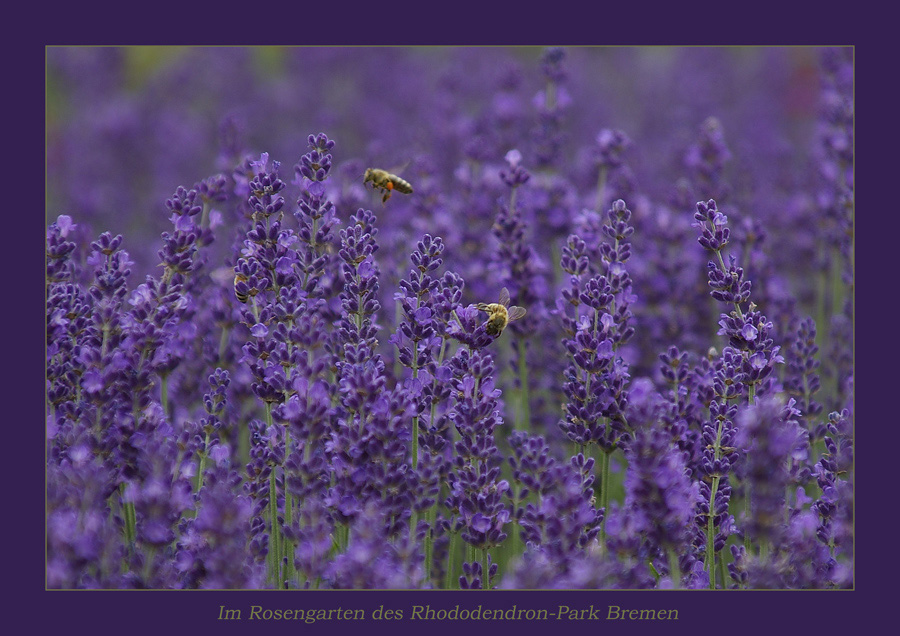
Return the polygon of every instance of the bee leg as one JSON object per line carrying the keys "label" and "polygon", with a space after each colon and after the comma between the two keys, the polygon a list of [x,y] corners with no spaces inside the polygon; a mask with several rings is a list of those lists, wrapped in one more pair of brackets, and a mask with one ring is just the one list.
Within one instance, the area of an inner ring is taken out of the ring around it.
{"label": "bee leg", "polygon": [[393,192],[389,189],[388,188],[383,196],[383,205],[385,205],[387,200],[391,197],[392,193]]}

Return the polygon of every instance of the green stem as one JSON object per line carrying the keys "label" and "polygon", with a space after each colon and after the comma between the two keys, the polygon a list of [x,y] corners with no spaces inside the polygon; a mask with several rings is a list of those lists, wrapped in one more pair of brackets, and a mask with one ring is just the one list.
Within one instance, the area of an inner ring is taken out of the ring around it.
{"label": "green stem", "polygon": [[720,478],[714,475],[712,482],[709,506],[709,512],[707,517],[706,566],[710,581],[710,589],[715,589],[715,551],[714,547],[715,531],[714,521],[715,513],[715,498],[718,488]]}
{"label": "green stem", "polygon": [[453,589],[454,573],[458,539],[458,533],[451,531],[448,549],[448,554],[447,567],[445,572],[444,589]]}
{"label": "green stem", "polygon": [[126,485],[123,481],[119,486],[120,501],[122,502],[123,521],[124,523],[123,531],[125,536],[126,546],[129,551],[133,551],[136,531],[135,526],[135,517],[134,506],[132,502],[126,502],[124,493]]}
{"label": "green stem", "polygon": [[128,521],[128,533],[130,548],[134,552],[136,540],[136,515],[133,502],[125,502],[125,511]]}
{"label": "green stem", "polygon": [[412,428],[411,453],[412,457],[412,467],[414,471],[417,469],[419,448],[418,436],[419,434],[419,416],[417,415],[413,417]]}
{"label": "green stem", "polygon": [[720,558],[718,563],[719,573],[719,577],[721,581],[722,587],[724,590],[726,587],[726,580],[727,582],[726,573],[725,559]]}
{"label": "green stem", "polygon": [[104,323],[102,327],[101,354],[100,352],[101,361],[106,358],[107,352],[108,343],[111,327],[108,323]]}
{"label": "green stem", "polygon": [[[706,566],[710,579],[710,589],[715,589],[715,546],[714,542],[715,538],[715,501],[721,477],[715,474],[712,478],[710,493],[709,508],[707,519]],[[721,440],[723,425],[720,420],[717,429],[717,433],[713,449],[714,453],[714,457],[717,461],[721,456]]]}
{"label": "green stem", "polygon": [[[751,499],[750,485],[748,481],[745,486],[744,509],[746,519],[750,519],[752,514]],[[751,540],[748,534],[745,531],[743,542],[747,554],[752,554],[751,550],[752,550]]]}
{"label": "green stem", "polygon": [[[727,268],[724,261],[721,250],[716,251],[716,252],[722,272],[727,272]],[[738,318],[742,319],[743,315],[742,311],[738,303],[734,303],[735,308]]]}
{"label": "green stem", "polygon": [[143,581],[150,587],[152,587],[151,577],[153,570],[153,562],[155,557],[156,549],[152,546],[147,546],[145,550],[143,572]]}
{"label": "green stem", "polygon": [[205,436],[204,449],[200,455],[199,464],[197,475],[196,488],[195,492],[199,494],[202,486],[203,477],[210,439],[210,433],[207,431]]}
{"label": "green stem", "polygon": [[555,241],[551,245],[551,262],[553,265],[553,274],[552,278],[555,288],[561,287],[563,283],[566,274],[562,268],[560,261],[561,261],[559,243]]}
{"label": "green stem", "polygon": [[[394,359],[393,367],[394,375],[398,382],[401,377],[402,371],[402,363],[398,354]],[[400,302],[398,300],[395,304],[395,328],[399,326],[402,319],[402,310]]]}
{"label": "green stem", "polygon": [[281,562],[279,534],[277,519],[277,498],[276,477],[274,467],[270,474],[270,500],[269,504],[270,520],[270,550],[272,557],[272,567],[271,576],[277,587],[280,587],[279,575]]}
{"label": "green stem", "polygon": [[488,557],[489,553],[487,548],[482,548],[482,589],[486,590],[490,590],[489,558]]}
{"label": "green stem", "polygon": [[817,324],[825,325],[830,316],[830,295],[832,291],[829,284],[832,278],[832,269],[834,266],[831,260],[832,250],[826,245],[822,245],[819,258],[825,261],[825,267],[820,272],[820,276],[818,282],[819,289],[818,298],[818,308],[819,316],[817,319]]}
{"label": "green stem", "polygon": [[515,423],[516,430],[528,430],[530,427],[530,402],[528,380],[528,369],[527,365],[525,339],[521,338],[518,341],[518,365],[520,388],[520,403],[519,416]]}
{"label": "green stem", "polygon": [[829,296],[831,304],[829,314],[832,316],[839,312],[842,305],[844,287],[842,278],[840,262],[844,261],[839,249],[832,248],[832,260],[836,265],[830,269],[830,279],[829,283],[831,288]]}
{"label": "green stem", "polygon": [[168,374],[162,374],[160,377],[160,393],[161,391],[160,399],[162,411],[165,417],[168,417],[169,413],[168,402]]}
{"label": "green stem", "polygon": [[672,548],[667,548],[667,553],[670,577],[672,581],[674,589],[679,589],[681,586],[681,574],[678,556]]}
{"label": "green stem", "polygon": [[249,430],[247,421],[242,417],[238,422],[239,437],[238,438],[238,452],[243,466],[250,462],[250,449]]}
{"label": "green stem", "polygon": [[607,169],[605,165],[600,167],[598,174],[597,192],[595,208],[598,213],[602,213],[603,211],[605,196],[605,192],[607,176]]}
{"label": "green stem", "polygon": [[[292,541],[285,536],[283,539],[283,550],[286,560],[284,578],[289,581],[293,579],[294,575],[294,547]],[[288,527],[292,524],[293,506],[292,497],[287,488],[287,471],[283,468],[285,472],[285,526]],[[288,453],[290,446],[290,431],[285,426],[285,463],[287,460]]]}
{"label": "green stem", "polygon": [[[751,485],[749,481],[745,485],[745,498],[744,503],[746,518],[750,519],[752,514],[751,497]],[[755,400],[755,384],[751,383],[748,388],[748,404],[752,406]],[[745,532],[744,539],[744,545],[749,555],[751,548],[751,543],[749,535]]]}
{"label": "green stem", "polygon": [[521,527],[517,519],[516,514],[521,505],[520,494],[520,488],[516,482],[513,482],[513,505],[512,516],[514,527],[511,533],[509,546],[510,550],[509,555],[514,558],[522,553],[521,534]]}
{"label": "green stem", "polygon": [[346,548],[346,541],[344,532],[346,528],[343,524],[339,523],[334,527],[333,534],[333,541],[332,539],[334,556],[344,552]]}
{"label": "green stem", "polygon": [[433,560],[433,530],[436,517],[437,502],[426,510],[426,520],[428,525],[426,532],[423,546],[425,561],[425,581],[431,584],[432,580]]}
{"label": "green stem", "polygon": [[606,533],[605,528],[608,515],[608,508],[610,493],[609,481],[610,477],[610,453],[601,448],[600,463],[601,461],[601,479],[600,506],[604,511],[604,516],[601,523],[600,538],[600,542],[601,546],[605,546]]}
{"label": "green stem", "polygon": [[409,535],[411,543],[418,543],[416,539],[416,535],[418,524],[420,517],[420,512],[414,509],[410,517],[409,528]]}
{"label": "green stem", "polygon": [[[269,497],[270,535],[271,573],[274,582],[280,587],[281,550],[280,529],[278,525],[277,508],[277,492],[276,469],[273,465],[269,479]],[[267,429],[271,427],[273,422],[272,417],[272,406],[270,402],[266,402],[264,406],[265,421]]]}
{"label": "green stem", "polygon": [[200,223],[199,227],[206,230],[209,226],[209,214],[211,207],[208,201],[204,201],[202,208]]}

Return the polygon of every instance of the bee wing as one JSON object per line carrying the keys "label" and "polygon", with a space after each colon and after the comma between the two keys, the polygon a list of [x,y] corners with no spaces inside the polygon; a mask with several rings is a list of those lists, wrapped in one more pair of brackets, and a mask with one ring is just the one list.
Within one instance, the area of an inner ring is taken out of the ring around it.
{"label": "bee wing", "polygon": [[406,160],[406,162],[400,165],[394,166],[387,171],[395,175],[400,175],[408,168],[412,161],[412,158]]}
{"label": "bee wing", "polygon": [[526,309],[522,307],[517,306],[513,306],[508,308],[508,315],[509,321],[517,320],[523,317],[526,313]]}
{"label": "bee wing", "polygon": [[507,307],[509,306],[510,298],[509,292],[507,288],[503,287],[500,292],[499,299],[499,303]]}

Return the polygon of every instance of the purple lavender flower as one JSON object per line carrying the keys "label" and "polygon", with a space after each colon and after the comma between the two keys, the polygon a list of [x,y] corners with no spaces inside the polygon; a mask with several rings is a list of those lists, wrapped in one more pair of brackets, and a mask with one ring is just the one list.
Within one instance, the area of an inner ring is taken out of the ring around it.
{"label": "purple lavender flower", "polygon": [[[167,414],[166,376],[177,363],[178,349],[173,338],[190,302],[185,292],[185,282],[193,267],[194,244],[201,233],[194,231],[193,217],[201,212],[202,206],[193,204],[198,193],[181,188],[169,203],[175,234],[163,234],[163,248],[160,253],[165,269],[161,280],[150,277],[132,292],[128,302],[132,307],[122,320],[122,340],[110,366],[119,369],[113,384],[113,404],[120,410],[115,431],[113,452],[121,453],[126,457],[121,486],[125,538],[130,548],[133,565],[143,562],[141,575],[132,570],[129,580],[131,586],[168,587],[176,575],[169,558],[176,535],[176,526],[187,510],[194,509],[191,482],[192,470],[183,470],[179,463],[179,452]],[[155,376],[162,382],[159,398],[152,392]],[[130,410],[130,417],[120,417],[126,409]]]}
{"label": "purple lavender flower", "polygon": [[[181,296],[184,274],[191,269],[190,247],[193,235],[185,225],[173,235],[164,235],[167,271],[161,281],[148,276],[147,282],[133,291],[129,299],[131,310],[125,311],[126,281],[130,260],[119,248],[122,238],[104,234],[94,244],[90,262],[96,267],[95,284],[89,292],[93,308],[90,324],[86,322],[84,346],[79,357],[84,362],[83,385],[89,411],[81,411],[93,421],[90,434],[84,429],[69,437],[68,444],[93,437],[92,444],[114,473],[113,489],[118,491],[115,517],[121,521],[128,560],[132,567],[141,566],[142,573],[133,570],[122,584],[132,586],[167,586],[174,580],[165,553],[174,538],[174,526],[183,513],[192,507],[190,483],[174,469],[176,455],[171,427],[165,417],[165,389],[158,399],[152,391],[155,376],[162,376],[167,370],[166,343],[182,318],[186,300]],[[175,256],[175,243],[189,255]],[[177,227],[182,216],[174,214]]]}
{"label": "purple lavender flower", "polygon": [[591,545],[599,531],[604,512],[595,508],[593,486],[593,459],[579,454],[566,463],[560,462],[549,455],[549,448],[542,437],[517,432],[509,439],[515,455],[509,459],[513,472],[511,500],[514,520],[520,525],[522,538],[527,547],[524,559],[509,573],[513,581],[528,576],[525,572],[534,558],[555,563],[554,576],[565,576],[572,569],[577,568],[586,548]]}
{"label": "purple lavender flower", "polygon": [[737,421],[736,445],[744,450],[745,458],[742,464],[742,471],[750,485],[752,496],[750,503],[750,517],[743,521],[743,526],[752,543],[760,545],[765,555],[770,545],[779,543],[786,512],[785,499],[789,482],[788,462],[797,449],[802,430],[795,419],[799,412],[793,408],[793,399],[786,405],[774,398],[764,398],[740,412]]}
{"label": "purple lavender flower", "polygon": [[250,461],[246,466],[246,476],[243,487],[253,503],[250,522],[248,560],[253,568],[267,562],[270,551],[274,553],[269,544],[273,529],[271,522],[272,516],[269,507],[271,495],[270,482],[273,468],[278,459],[269,443],[269,435],[275,433],[273,429],[267,430],[265,424],[258,420],[253,420],[247,424],[250,443]]}
{"label": "purple lavender flower", "polygon": [[684,158],[684,162],[690,174],[690,180],[696,194],[706,194],[711,198],[721,200],[727,197],[730,192],[730,186],[726,180],[724,173],[726,165],[732,157],[731,152],[725,142],[723,126],[716,117],[708,117],[703,123],[700,129],[699,137],[695,143],[689,146]]}
{"label": "purple lavender flower", "polygon": [[735,440],[737,430],[734,422],[738,408],[732,402],[742,395],[744,376],[740,370],[741,354],[730,348],[726,348],[714,368],[713,390],[715,397],[709,404],[709,418],[702,423],[702,436],[703,450],[698,469],[700,496],[696,509],[694,544],[699,552],[705,552],[704,565],[711,589],[715,587],[716,575],[716,565],[723,562],[715,556],[723,549],[728,538],[735,530],[734,517],[728,510],[732,492],[731,479],[735,463],[740,460],[739,448]]}
{"label": "purple lavender flower", "polygon": [[386,525],[385,520],[381,519],[376,507],[368,506],[351,526],[349,547],[346,552],[338,556],[327,570],[324,577],[328,585],[337,589],[402,589],[419,587],[422,580],[422,569],[416,565],[417,560],[414,555],[414,546],[403,540],[393,543],[388,541],[384,529]]}
{"label": "purple lavender flower", "polygon": [[[449,417],[460,437],[454,446],[455,453],[453,470],[449,476],[450,494],[445,504],[455,515],[453,528],[468,545],[482,552],[480,586],[488,590],[491,585],[488,561],[489,550],[498,546],[508,537],[505,528],[510,519],[510,513],[503,502],[509,483],[499,478],[501,458],[494,437],[495,428],[502,423],[499,408],[500,390],[495,388],[493,358],[481,349],[490,343],[493,338],[485,333],[483,324],[475,323],[476,308],[472,306],[456,312],[460,319],[459,325],[465,336],[457,336],[468,346],[459,349],[450,363],[456,395]],[[470,585],[474,585],[474,579],[462,578]],[[474,555],[470,555],[469,563],[474,562]]]}
{"label": "purple lavender flower", "polygon": [[69,447],[64,455],[49,463],[47,469],[47,585],[51,588],[113,588],[122,586],[120,565],[125,555],[125,546],[121,540],[122,528],[108,522],[110,511],[108,501],[109,495],[115,488],[115,473],[104,465],[103,461],[91,451],[89,444],[82,442]]}
{"label": "purple lavender flower", "polygon": [[327,297],[329,291],[337,282],[331,272],[335,260],[328,254],[328,246],[334,242],[330,232],[336,223],[335,206],[330,200],[325,198],[325,183],[329,177],[332,164],[332,156],[329,152],[336,144],[323,133],[316,136],[310,135],[308,141],[311,150],[300,158],[300,162],[294,166],[296,180],[302,187],[301,196],[297,202],[298,210],[293,214],[301,224],[298,236],[304,245],[298,250],[298,265],[302,287],[310,296],[314,293]]}
{"label": "purple lavender flower", "polygon": [[345,343],[360,343],[374,351],[376,342],[377,329],[373,317],[381,306],[376,298],[379,270],[373,255],[378,249],[378,244],[374,241],[378,231],[375,226],[376,216],[369,210],[360,209],[351,217],[349,227],[340,231],[341,247],[338,254],[342,261],[343,289],[341,295],[342,318],[338,329],[340,340]]}
{"label": "purple lavender flower", "polygon": [[574,337],[565,342],[574,362],[567,369],[564,390],[570,402],[566,405],[566,418],[560,425],[567,437],[582,447],[591,442],[615,448],[619,435],[601,422],[604,412],[608,413],[611,402],[608,386],[602,381],[613,365],[613,353],[612,340],[607,337],[607,330],[601,322],[600,309],[612,296],[603,292],[607,287],[600,287],[606,280],[594,278],[588,281],[587,291],[582,293],[581,300],[595,311],[593,318],[581,317]]}
{"label": "purple lavender flower", "polygon": [[[452,467],[453,447],[452,396],[454,392],[451,358],[447,355],[456,339],[453,334],[460,328],[457,311],[467,317],[472,313],[460,307],[464,282],[455,272],[446,272],[441,278],[436,280],[432,290],[431,302],[433,326],[440,339],[440,349],[433,363],[433,369],[422,383],[422,394],[427,406],[427,424],[421,418],[419,425],[420,454],[418,472],[419,506],[426,506],[425,517],[426,529],[424,543],[426,578],[433,582],[442,580],[442,576],[453,572],[453,564],[446,565],[450,543],[450,524],[440,505],[446,498],[446,487]],[[482,336],[487,343],[487,336],[482,332]]]}
{"label": "purple lavender flower", "polygon": [[815,426],[813,420],[824,408],[812,398],[820,389],[820,380],[817,371],[821,363],[815,357],[819,350],[816,344],[816,324],[810,316],[800,321],[796,331],[796,338],[789,347],[786,377],[784,382],[786,392],[798,400],[798,407],[802,415],[801,423],[810,431],[810,441],[814,442],[824,436],[824,426]]}
{"label": "purple lavender flower", "polygon": [[372,317],[377,312],[378,268],[372,255],[377,251],[375,217],[371,211],[361,209],[350,219],[351,225],[341,232],[341,257],[344,283],[341,295],[342,316],[336,332],[336,341],[343,344],[342,359],[337,362],[337,376],[340,404],[326,449],[331,458],[334,485],[324,499],[339,522],[348,529],[371,502],[378,502],[388,535],[392,536],[408,525],[416,494],[409,486],[408,443],[412,435],[406,423],[415,411],[414,396],[399,387],[393,391],[387,391],[385,365],[380,355],[375,353],[377,326]]}
{"label": "purple lavender flower", "polygon": [[[846,410],[839,413],[833,411],[829,416],[828,429],[829,435],[825,437],[827,451],[821,458],[814,468],[817,483],[822,492],[822,496],[812,504],[812,509],[819,518],[815,532],[819,541],[827,546],[830,557],[829,563],[838,570],[835,580],[836,584],[843,586],[851,584],[847,565],[853,554],[853,490],[852,486],[853,464],[853,444],[851,436],[852,421],[850,412]],[[843,560],[837,561],[838,556]]]}
{"label": "purple lavender flower", "polygon": [[[604,128],[596,135],[596,145],[592,147],[592,158],[597,174],[597,188],[595,210],[601,211],[607,203],[606,196],[608,185],[614,179],[621,180],[623,175],[627,178],[629,173],[623,156],[632,145],[632,141],[623,131]],[[630,196],[633,192],[620,192],[619,198]]]}
{"label": "purple lavender flower", "polygon": [[834,387],[834,400],[824,406],[829,409],[840,410],[847,407],[851,395],[853,339],[852,335],[854,272],[854,175],[853,136],[854,105],[852,87],[853,49],[848,47],[824,49],[822,53],[822,88],[815,167],[819,174],[817,197],[819,242],[821,252],[818,264],[824,290],[819,299],[817,324],[830,332],[826,357],[833,363],[823,366],[823,374]]}
{"label": "purple lavender flower", "polygon": [[826,547],[810,540],[816,533],[816,516],[809,509],[792,517],[788,522],[776,554],[766,560],[749,555],[744,546],[731,546],[734,561],[728,567],[732,577],[740,587],[752,589],[832,589],[836,587],[849,587],[852,582],[850,569],[831,558]]}
{"label": "purple lavender flower", "polygon": [[510,190],[508,207],[501,207],[491,230],[498,242],[498,249],[492,259],[496,273],[497,284],[508,289],[514,304],[526,308],[527,312],[523,318],[510,323],[508,329],[516,336],[511,363],[516,374],[519,396],[515,424],[517,429],[532,427],[531,395],[535,392],[529,379],[528,368],[544,353],[528,343],[542,344],[534,338],[548,317],[542,299],[546,294],[545,265],[527,236],[528,229],[523,213],[516,204],[518,188],[528,181],[530,174],[519,165],[521,154],[514,150],[506,155],[510,169],[501,171],[501,177]]}
{"label": "purple lavender flower", "polygon": [[74,227],[69,216],[62,215],[48,228],[47,239],[47,366],[46,373],[49,414],[48,421],[48,434],[59,442],[78,434],[72,428],[77,427],[86,406],[81,399],[81,383],[85,370],[85,363],[81,358],[91,335],[91,309],[88,297],[74,281],[74,264],[70,261],[77,245],[66,239]]}
{"label": "purple lavender flower", "polygon": [[[243,305],[240,311],[250,338],[242,348],[244,361],[252,376],[251,389],[256,398],[262,402],[265,422],[255,424],[251,432],[253,461],[248,465],[249,493],[254,501],[251,549],[257,560],[266,558],[269,580],[280,587],[292,581],[295,561],[291,539],[284,532],[293,522],[294,495],[287,491],[287,466],[295,447],[290,435],[294,411],[286,406],[299,387],[304,387],[315,380],[317,368],[303,348],[325,340],[314,329],[301,331],[302,327],[317,325],[317,320],[307,303],[307,295],[299,284],[298,260],[295,246],[297,238],[293,231],[282,226],[284,198],[280,194],[287,186],[278,176],[280,162],[275,161],[270,172],[267,153],[263,153],[258,161],[250,164],[253,175],[248,184],[252,226],[247,233],[241,258],[235,267],[235,295]],[[308,442],[308,431],[301,428],[299,432],[304,442]]]}
{"label": "purple lavender flower", "polygon": [[[441,340],[432,317],[434,313],[432,295],[439,283],[431,275],[442,263],[440,255],[443,250],[442,238],[425,235],[411,256],[413,267],[407,279],[401,280],[399,285],[402,291],[395,298],[400,304],[403,318],[392,341],[398,348],[398,360],[405,367],[411,369],[411,377],[408,381],[410,388],[414,390],[413,384],[427,385],[429,378],[433,376],[441,344]],[[428,374],[423,381],[418,381],[420,369]],[[421,413],[425,408],[424,400],[416,412]],[[418,457],[414,451],[412,456],[414,468]],[[415,448],[418,444],[418,432],[413,439]]]}
{"label": "purple lavender flower", "polygon": [[249,497],[239,494],[240,476],[235,470],[229,470],[227,459],[218,463],[206,474],[206,482],[199,495],[199,514],[182,533],[179,552],[176,556],[177,569],[181,571],[187,586],[214,589],[243,589],[261,587],[264,581],[264,573],[260,567],[246,564],[246,557],[252,507]]}
{"label": "purple lavender flower", "polygon": [[[628,324],[631,314],[629,307],[633,300],[630,278],[624,264],[630,256],[630,236],[634,230],[628,223],[631,214],[623,201],[617,200],[609,211],[602,231],[613,243],[604,242],[599,245],[598,255],[601,259],[601,273],[580,284],[577,275],[570,276],[570,285],[574,290],[583,285],[578,297],[574,324],[566,318],[567,329],[575,329],[574,335],[563,342],[573,359],[566,371],[564,390],[569,401],[565,407],[566,418],[560,425],[564,433],[584,450],[586,444],[595,443],[605,452],[601,457],[601,505],[604,509],[609,490],[607,482],[609,454],[628,438],[630,428],[626,416],[628,392],[625,386],[629,377],[627,364],[615,351],[631,337],[633,330]],[[570,238],[568,250],[561,265],[574,273],[585,270],[584,265],[578,265],[579,253],[585,253],[579,238]],[[574,292],[564,292],[560,307],[565,307],[565,300],[574,305]]]}
{"label": "purple lavender flower", "polygon": [[721,302],[734,307],[728,314],[721,314],[719,334],[728,337],[730,347],[740,351],[743,358],[742,367],[743,381],[748,387],[749,401],[771,389],[771,376],[776,364],[783,363],[784,359],[779,353],[780,347],[775,345],[770,333],[774,331],[773,324],[757,311],[755,303],[750,303],[746,313],[741,307],[750,300],[751,282],[743,279],[743,269],[736,265],[734,257],[730,257],[730,265],[726,267],[723,257],[724,246],[728,245],[730,233],[725,215],[718,211],[715,201],[698,202],[694,225],[702,230],[698,241],[704,248],[715,253],[718,261],[709,261],[707,266],[710,295]]}
{"label": "purple lavender flower", "polygon": [[661,431],[644,429],[636,433],[635,437],[626,450],[629,466],[625,479],[625,506],[630,509],[635,530],[666,558],[670,577],[676,588],[681,585],[682,574],[691,572],[694,560],[690,544],[692,539],[690,525],[699,496],[699,483],[690,481],[683,455]]}
{"label": "purple lavender flower", "polygon": [[702,443],[701,432],[706,410],[709,406],[709,401],[700,401],[703,387],[700,383],[703,375],[690,360],[694,357],[672,345],[665,353],[659,354],[660,366],[660,374],[671,387],[670,391],[664,394],[664,403],[659,418],[675,444],[684,455],[687,469],[692,475],[696,473],[701,456]]}
{"label": "purple lavender flower", "polygon": [[600,243],[599,252],[604,265],[606,278],[609,283],[611,292],[614,298],[611,307],[611,314],[613,322],[612,338],[616,348],[621,347],[632,337],[634,330],[629,324],[632,314],[630,308],[635,299],[632,293],[632,282],[625,264],[631,256],[630,238],[635,229],[630,224],[631,212],[621,199],[614,202],[607,214],[607,220],[601,229],[611,242]]}
{"label": "purple lavender flower", "polygon": [[[444,342],[440,334],[443,330],[436,315],[436,303],[440,281],[432,276],[442,263],[440,256],[444,248],[442,239],[425,234],[410,257],[413,265],[408,278],[400,281],[401,292],[396,295],[403,317],[396,333],[390,339],[398,348],[398,362],[412,371],[404,380],[404,388],[415,402],[411,434],[411,487],[417,494],[411,525],[417,533],[418,513],[423,512],[427,518],[423,521],[428,539],[425,544],[426,560],[425,576],[431,578],[431,543],[441,480],[448,470],[446,454],[441,452],[447,440],[435,430],[435,418],[438,405],[449,397],[449,392],[438,391],[438,375],[449,377],[449,371],[443,366]],[[423,447],[423,462],[420,467],[420,442]],[[424,436],[419,432],[423,428],[427,431]]]}
{"label": "purple lavender flower", "polygon": [[534,102],[538,110],[538,126],[534,131],[536,149],[535,154],[538,166],[545,167],[558,161],[564,137],[561,131],[562,114],[569,101],[568,95],[561,85],[566,78],[567,73],[563,63],[566,57],[566,50],[558,47],[550,47],[545,50],[541,58],[541,69],[546,81],[546,88],[535,96]]}

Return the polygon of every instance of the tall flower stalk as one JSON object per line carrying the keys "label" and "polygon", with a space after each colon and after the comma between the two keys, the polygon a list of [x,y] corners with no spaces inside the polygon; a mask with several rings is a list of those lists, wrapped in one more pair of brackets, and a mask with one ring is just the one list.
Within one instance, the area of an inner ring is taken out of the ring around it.
{"label": "tall flower stalk", "polygon": [[532,428],[531,405],[531,393],[528,370],[529,366],[528,355],[530,349],[532,360],[538,352],[534,351],[535,339],[545,313],[540,298],[539,291],[544,285],[542,278],[542,266],[539,256],[526,235],[528,228],[518,202],[517,194],[520,188],[530,180],[530,174],[521,164],[521,154],[515,149],[505,154],[508,167],[500,171],[501,180],[509,189],[509,205],[501,208],[491,229],[498,242],[498,249],[494,260],[500,274],[498,284],[507,287],[515,304],[525,307],[527,312],[523,319],[510,323],[509,330],[515,335],[511,360],[519,392],[515,423],[516,430],[526,430]]}
{"label": "tall flower stalk", "polygon": [[[706,536],[706,569],[710,576],[710,587],[715,586],[715,554],[720,551],[728,534],[729,517],[727,512],[731,489],[727,475],[742,451],[734,442],[734,420],[739,404],[754,405],[758,397],[772,392],[775,365],[784,361],[772,339],[773,326],[750,301],[751,282],[744,279],[744,272],[732,255],[727,266],[723,255],[730,238],[727,216],[718,211],[715,200],[697,203],[694,223],[701,231],[698,241],[705,249],[715,254],[717,261],[708,261],[707,272],[710,295],[732,309],[728,314],[721,313],[719,334],[727,337],[728,345],[723,350],[714,385],[717,398],[710,406],[710,419],[705,426],[704,437],[709,446],[702,468],[709,477],[708,487],[703,493],[707,501],[701,508],[701,516],[705,516]],[[745,507],[750,508],[752,483],[748,482],[744,495]],[[745,546],[750,544],[745,534]]]}
{"label": "tall flower stalk", "polygon": [[[610,455],[629,439],[631,427],[626,416],[628,397],[627,383],[629,378],[628,365],[617,353],[620,346],[626,343],[635,332],[630,323],[633,298],[630,277],[624,263],[630,258],[630,238],[634,229],[629,223],[631,213],[623,200],[616,200],[608,212],[601,232],[609,239],[599,244],[600,272],[586,282],[579,296],[579,311],[574,338],[563,341],[573,358],[574,365],[582,370],[581,380],[576,369],[567,369],[565,389],[571,400],[567,408],[567,420],[562,426],[569,438],[576,442],[583,453],[587,443],[595,443],[600,451],[600,506],[604,511],[609,500],[610,484]],[[564,269],[584,270],[574,253],[569,253],[562,264]],[[570,247],[582,252],[580,240],[570,240]],[[574,276],[569,284],[576,285]],[[601,540],[605,532],[601,528]]]}
{"label": "tall flower stalk", "polygon": [[461,587],[491,588],[491,580],[497,573],[497,565],[490,562],[490,550],[499,546],[507,537],[505,527],[511,516],[503,501],[510,483],[500,478],[502,460],[495,442],[494,431],[502,422],[499,410],[500,390],[495,387],[493,358],[483,349],[497,337],[488,334],[476,308],[471,305],[456,311],[459,321],[453,333],[463,345],[450,361],[455,397],[449,417],[460,437],[454,446],[455,453],[453,469],[450,475],[450,494],[445,505],[455,513],[453,529],[468,546],[467,560],[463,564],[463,575],[459,580]]}

